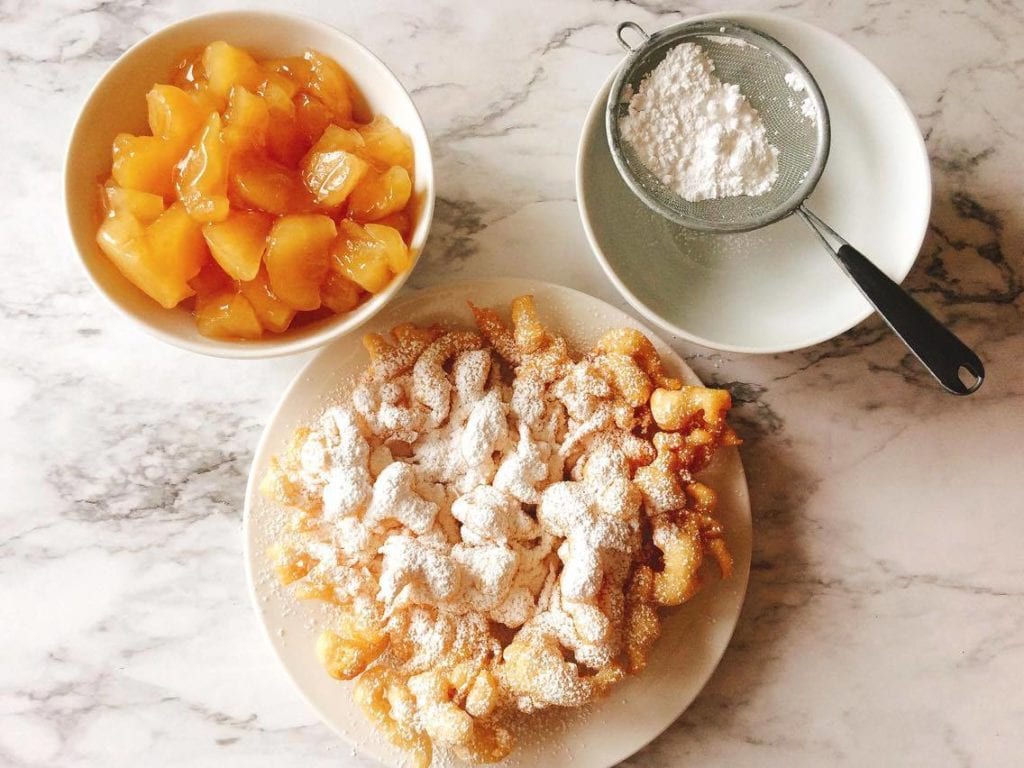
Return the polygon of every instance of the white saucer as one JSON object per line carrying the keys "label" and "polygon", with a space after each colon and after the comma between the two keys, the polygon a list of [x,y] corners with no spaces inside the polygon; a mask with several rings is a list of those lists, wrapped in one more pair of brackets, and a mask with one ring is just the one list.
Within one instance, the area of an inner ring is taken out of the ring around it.
{"label": "white saucer", "polygon": [[[605,129],[605,106],[613,73],[595,99],[584,124],[578,153],[576,179],[578,202],[586,234],[603,269],[625,298],[645,317],[667,331],[706,346],[737,352],[772,353],[802,348],[834,337],[866,318],[873,310],[839,269],[811,231],[796,216],[751,233],[712,236],[683,229],[647,209],[622,180],[609,153]],[[756,28],[785,43],[807,65],[822,89],[831,117],[832,141],[827,167],[807,206],[897,281],[902,281],[913,265],[926,232],[931,204],[931,181],[927,152],[914,116],[892,83],[860,53],[832,34],[802,22],[773,14],[733,13],[694,17],[731,19]]]}
{"label": "white saucer", "polygon": [[[716,667],[728,643],[739,614],[748,579],[751,550],[751,519],[746,482],[737,449],[723,450],[702,477],[717,490],[728,545],[735,557],[735,572],[728,582],[711,577],[703,590],[689,603],[665,612],[664,631],[652,653],[647,671],[616,686],[609,698],[578,714],[552,713],[534,718],[530,731],[519,736],[517,748],[502,766],[533,766],[570,763],[576,768],[604,768],[615,765],[652,740],[674,721],[694,699]],[[276,654],[292,681],[323,721],[362,752],[389,766],[402,765],[402,754],[378,735],[351,699],[351,684],[338,682],[324,672],[313,653],[323,616],[315,603],[298,601],[276,585],[265,551],[271,543],[266,523],[275,510],[265,504],[256,489],[272,455],[281,451],[295,428],[310,421],[330,402],[340,397],[351,378],[366,366],[366,355],[356,334],[338,339],[319,353],[292,382],[267,425],[255,455],[247,486],[244,518],[245,558],[253,605]],[[399,322],[473,324],[465,300],[504,309],[515,296],[530,292],[536,297],[541,318],[581,348],[588,348],[607,327],[636,326],[651,337],[671,373],[695,384],[698,378],[670,348],[625,313],[601,301],[570,289],[536,281],[500,279],[454,284],[409,295],[387,307],[364,326],[364,332],[385,331]]]}

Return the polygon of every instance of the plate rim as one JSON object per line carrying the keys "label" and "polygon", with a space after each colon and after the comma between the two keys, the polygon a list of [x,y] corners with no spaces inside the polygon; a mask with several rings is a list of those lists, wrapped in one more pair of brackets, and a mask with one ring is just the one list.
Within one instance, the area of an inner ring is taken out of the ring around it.
{"label": "plate rim", "polygon": [[[615,65],[598,90],[585,116],[578,140],[574,176],[578,212],[588,244],[606,276],[629,304],[647,320],[663,331],[710,349],[743,354],[779,354],[805,349],[830,340],[847,332],[876,312],[869,304],[862,312],[852,315],[852,321],[839,323],[840,329],[807,334],[802,340],[792,343],[755,346],[714,341],[686,330],[661,316],[637,297],[612,267],[591,226],[583,175],[584,155],[595,132],[594,125],[600,122],[600,136],[604,135],[604,107],[611,84],[622,65],[621,59]],[[912,256],[892,273],[896,282],[901,284],[917,262],[929,226],[933,188],[931,168],[926,145],[916,117],[898,88],[883,71],[855,47],[833,33],[816,25],[781,14],[764,12],[735,11],[698,14],[684,17],[679,23],[718,19],[743,22],[756,25],[758,21],[770,21],[805,32],[822,35],[833,45],[842,48],[873,70],[881,86],[894,96],[898,107],[914,127],[913,135],[925,173],[922,197],[928,200],[927,210],[920,227],[917,247]]]}
{"label": "plate rim", "polygon": [[[264,462],[269,447],[270,435],[283,408],[312,368],[337,347],[352,341],[352,334],[347,334],[320,348],[296,373],[282,393],[267,420],[254,450],[246,484],[241,531],[246,584],[251,608],[274,658],[289,684],[315,715],[332,733],[364,757],[381,762],[385,759],[335,723],[297,681],[286,662],[261,609],[263,599],[257,587],[255,569],[255,554],[252,549],[253,503],[258,493],[258,470]],[[738,489],[737,503],[741,505],[750,532],[749,543],[751,551],[743,560],[746,566],[741,573],[734,572],[729,581],[739,594],[735,610],[727,619],[730,623],[726,639],[703,675],[693,697],[681,705],[662,729],[640,742],[635,742],[625,751],[619,750],[601,763],[604,768],[611,768],[644,748],[662,735],[694,702],[718,668],[733,639],[747,596],[752,556],[753,524],[749,486],[741,455],[736,447],[729,447],[728,451],[735,452]],[[568,286],[541,280],[499,277],[452,281],[406,292],[369,322],[379,321],[388,311],[429,294],[456,291],[470,291],[482,285],[519,286],[526,293],[543,289],[575,294],[604,305],[614,311],[629,316],[625,311],[603,300]],[[629,318],[635,326],[669,351],[674,363],[696,380],[701,381],[683,357],[643,322]]]}

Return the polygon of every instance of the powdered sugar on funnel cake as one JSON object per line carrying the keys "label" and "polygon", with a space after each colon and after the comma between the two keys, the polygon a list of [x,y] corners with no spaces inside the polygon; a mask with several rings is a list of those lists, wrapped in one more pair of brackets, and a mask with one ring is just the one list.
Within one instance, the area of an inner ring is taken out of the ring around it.
{"label": "powdered sugar on funnel cake", "polygon": [[399,325],[387,336],[371,334],[364,339],[371,363],[348,397],[328,408],[316,423],[299,430],[265,475],[260,491],[277,505],[279,529],[271,554],[278,577],[300,597],[322,601],[327,610],[316,651],[328,675],[356,680],[354,696],[369,719],[420,766],[428,766],[439,749],[478,764],[500,760],[514,749],[508,717],[552,708],[582,706],[605,693],[625,675],[640,672],[660,629],[659,607],[681,604],[697,591],[702,558],[709,552],[727,577],[732,566],[715,513],[715,492],[693,478],[719,447],[739,442],[724,420],[731,403],[727,391],[684,386],[666,374],[650,340],[631,328],[608,331],[588,354],[574,358],[565,339],[543,326],[529,295],[513,301],[510,323],[494,310],[473,307],[477,330]]}

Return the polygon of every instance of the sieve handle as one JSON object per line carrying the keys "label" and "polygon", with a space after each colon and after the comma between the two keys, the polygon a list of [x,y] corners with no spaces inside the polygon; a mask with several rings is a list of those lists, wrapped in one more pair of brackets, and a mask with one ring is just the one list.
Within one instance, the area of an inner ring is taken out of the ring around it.
{"label": "sieve handle", "polygon": [[[801,207],[798,211],[824,242],[837,262],[890,327],[945,389],[956,395],[970,395],[982,385],[985,373],[983,364],[974,352],[873,263],[839,236],[815,215]],[[826,233],[831,235],[840,244],[837,249],[827,240]]]}
{"label": "sieve handle", "polygon": [[616,35],[619,43],[628,53],[633,54],[643,45],[634,47],[624,38],[623,34],[626,29],[631,30],[640,35],[645,43],[650,39],[650,35],[638,24],[631,21],[620,23],[616,30]]}

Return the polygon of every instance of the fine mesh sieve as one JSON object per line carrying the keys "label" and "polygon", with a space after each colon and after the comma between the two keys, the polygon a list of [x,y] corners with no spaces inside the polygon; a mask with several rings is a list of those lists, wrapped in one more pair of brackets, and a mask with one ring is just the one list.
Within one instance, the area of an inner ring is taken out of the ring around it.
{"label": "fine mesh sieve", "polygon": [[[818,87],[802,62],[780,42],[756,30],[731,22],[713,20],[678,25],[649,36],[637,25],[629,21],[618,28],[619,42],[631,53],[611,86],[606,113],[606,125],[612,157],[628,185],[651,208],[675,222],[692,229],[716,232],[737,232],[755,229],[791,214],[813,190],[825,166],[830,147],[830,125],[827,107]],[[714,64],[715,74],[722,82],[741,84],[741,92],[758,112],[765,125],[769,141],[779,150],[779,176],[770,190],[759,196],[737,196],[694,202],[687,201],[665,185],[643,164],[619,130],[620,119],[626,114],[630,96],[638,90],[643,79],[664,59],[669,50],[686,42],[697,43]],[[787,73],[794,73],[806,84],[805,91],[796,92],[786,80]],[[639,47],[632,47],[622,36],[629,29],[645,39]],[[815,118],[806,117],[797,105],[810,98]]]}
{"label": "fine mesh sieve", "polygon": [[[759,228],[798,212],[860,291],[941,385],[954,394],[967,395],[980,388],[985,372],[979,357],[879,269],[804,205],[822,175],[829,154],[831,135],[828,107],[817,83],[801,60],[779,41],[752,28],[726,20],[705,20],[678,24],[650,36],[633,21],[619,25],[616,37],[629,54],[611,85],[606,110],[606,127],[610,152],[624,181],[648,207],[684,227],[709,232],[742,232]],[[736,196],[689,202],[665,185],[646,167],[620,133],[620,120],[627,113],[630,97],[672,48],[684,43],[697,43],[714,65],[714,73],[721,82],[735,84],[760,115],[771,143],[778,150],[779,174],[770,190],[757,196]],[[643,40],[634,47],[623,36],[628,29]]]}

